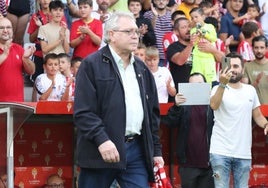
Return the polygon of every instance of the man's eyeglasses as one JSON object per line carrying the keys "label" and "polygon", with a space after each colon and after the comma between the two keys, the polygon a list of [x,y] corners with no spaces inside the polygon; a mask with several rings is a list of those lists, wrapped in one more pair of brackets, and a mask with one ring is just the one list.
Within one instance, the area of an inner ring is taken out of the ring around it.
{"label": "man's eyeglasses", "polygon": [[58,184],[52,184],[45,186],[48,188],[64,188],[64,184],[62,183]]}
{"label": "man's eyeglasses", "polygon": [[138,29],[130,29],[128,30],[112,30],[115,32],[121,32],[125,33],[129,36],[134,36],[135,33],[137,36],[140,36],[140,33]]}
{"label": "man's eyeglasses", "polygon": [[233,2],[238,3],[243,3],[243,0],[233,0]]}

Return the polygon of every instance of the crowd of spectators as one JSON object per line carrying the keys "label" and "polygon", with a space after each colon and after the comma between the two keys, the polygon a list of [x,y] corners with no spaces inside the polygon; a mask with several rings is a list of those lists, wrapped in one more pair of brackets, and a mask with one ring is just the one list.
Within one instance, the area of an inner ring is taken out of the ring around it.
{"label": "crowd of spectators", "polygon": [[[104,47],[107,33],[104,32],[105,23],[115,11],[128,11],[134,14],[139,31],[139,45],[134,53],[148,66],[154,76],[158,91],[159,103],[174,102],[174,98],[178,92],[178,83],[189,82],[189,78],[192,73],[201,73],[207,82],[214,86],[219,82],[219,76],[221,72],[221,61],[229,52],[236,52],[242,56],[245,69],[242,82],[253,85],[257,91],[261,104],[267,104],[268,82],[268,56],[267,49],[268,25],[267,0],[186,0],[181,1],[173,0],[40,0],[12,0],[6,1],[0,0],[0,85],[1,89],[0,102],[5,101],[20,102],[24,101],[23,86],[23,78],[32,83],[32,101],[73,101],[75,97],[75,77],[84,58]],[[34,44],[23,49],[24,43],[23,38],[26,31],[29,35],[29,41]],[[114,30],[131,34],[132,30]],[[98,9],[93,9],[95,3]]]}
{"label": "crowd of spectators", "polygon": [[[213,85],[217,84],[221,67],[221,60],[225,54],[235,51],[242,55],[245,63],[256,60],[252,48],[252,39],[257,36],[262,35],[267,38],[268,30],[264,24],[267,19],[266,3],[261,1],[239,0],[214,1],[210,0],[186,0],[182,1],[168,0],[131,0],[125,1],[119,0],[115,1],[111,0],[68,0],[64,1],[58,0],[29,0],[24,3],[19,1],[14,4],[14,0],[0,2],[0,8],[1,16],[7,18],[11,21],[13,32],[12,38],[13,42],[23,46],[23,36],[25,32],[29,33],[29,41],[35,44],[35,51],[31,59],[35,65],[35,70],[34,74],[24,73],[26,81],[30,81],[33,88],[33,100],[35,98],[36,84],[35,82],[37,77],[44,72],[45,62],[44,64],[45,56],[51,53],[59,54],[68,56],[69,62],[73,59],[77,58],[82,59],[106,45],[104,32],[105,22],[111,15],[115,11],[131,11],[136,19],[136,23],[139,28],[140,38],[140,43],[139,47],[156,47],[159,54],[159,60],[158,65],[161,67],[167,67],[170,71],[177,91],[178,91],[177,84],[180,82],[187,82],[190,73],[197,72],[201,73],[206,76],[207,81]],[[74,96],[74,83],[70,83],[71,81],[75,82],[73,71],[71,69],[67,76],[65,73],[66,80],[65,84],[71,85],[68,100],[73,100]],[[21,101],[21,98],[10,98],[11,101]],[[29,27],[26,32],[26,26],[29,20]],[[168,102],[173,101],[171,95]],[[60,100],[64,99],[60,96]]]}

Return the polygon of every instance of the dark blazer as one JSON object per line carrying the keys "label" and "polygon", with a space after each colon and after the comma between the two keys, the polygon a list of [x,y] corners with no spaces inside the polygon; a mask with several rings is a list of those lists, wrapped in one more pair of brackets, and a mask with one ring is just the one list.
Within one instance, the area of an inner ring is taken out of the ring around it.
{"label": "dark blazer", "polygon": [[[90,55],[84,59],[79,69],[76,80],[75,98],[74,105],[74,122],[77,129],[77,144],[78,166],[85,168],[115,168],[122,169],[126,168],[126,153],[124,143],[126,124],[126,111],[124,89],[119,71],[108,46]],[[143,62],[135,58],[134,66],[139,86],[144,112],[144,118],[141,131],[146,164],[148,168],[150,182],[154,180],[153,169],[153,156],[162,156],[160,140],[158,134],[160,119],[160,114],[156,87],[153,76]],[[98,150],[98,146],[110,139],[115,144],[120,155],[120,162],[116,163],[108,163],[104,162]]]}

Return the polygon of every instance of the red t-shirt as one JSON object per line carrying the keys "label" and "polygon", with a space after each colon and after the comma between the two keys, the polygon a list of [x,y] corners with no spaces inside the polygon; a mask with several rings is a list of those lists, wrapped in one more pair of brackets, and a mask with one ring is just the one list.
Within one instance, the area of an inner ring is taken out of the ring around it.
{"label": "red t-shirt", "polygon": [[[22,73],[23,71],[23,65],[22,58],[24,51],[24,50],[20,45],[13,43],[12,43],[10,48],[9,50],[9,54],[8,56],[0,66],[0,86],[1,90],[0,95],[0,101],[3,102],[3,101],[10,102],[23,102],[24,100],[24,85]],[[4,50],[0,49],[0,54],[2,54]]]}
{"label": "red t-shirt", "polygon": [[[88,25],[89,28],[97,35],[101,38],[103,33],[102,23],[100,20],[94,19],[89,23],[85,23],[83,20],[79,19],[79,20],[73,22],[72,24],[70,36],[70,41],[71,41],[79,37],[80,37],[81,33],[78,30],[79,26]],[[74,48],[73,57],[79,57],[83,58],[92,53],[98,50],[100,46],[93,43],[91,39],[87,34],[86,36],[80,44]]]}
{"label": "red t-shirt", "polygon": [[166,53],[168,46],[174,42],[178,41],[178,38],[176,34],[172,31],[167,33],[163,36],[163,42],[162,40],[164,52]]}

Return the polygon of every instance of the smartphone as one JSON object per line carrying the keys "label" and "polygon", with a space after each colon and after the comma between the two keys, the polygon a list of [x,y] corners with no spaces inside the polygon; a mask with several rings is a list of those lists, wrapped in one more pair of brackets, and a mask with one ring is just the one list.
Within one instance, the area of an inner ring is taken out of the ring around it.
{"label": "smartphone", "polygon": [[228,57],[223,57],[221,63],[221,70],[225,70],[225,69],[227,66],[229,70],[231,67],[230,62],[230,58]]}

